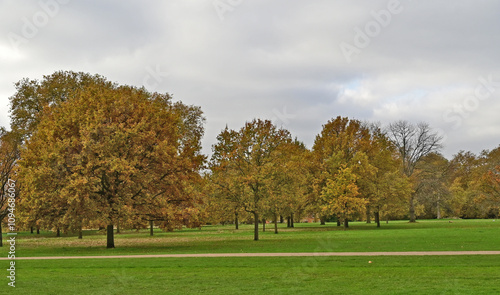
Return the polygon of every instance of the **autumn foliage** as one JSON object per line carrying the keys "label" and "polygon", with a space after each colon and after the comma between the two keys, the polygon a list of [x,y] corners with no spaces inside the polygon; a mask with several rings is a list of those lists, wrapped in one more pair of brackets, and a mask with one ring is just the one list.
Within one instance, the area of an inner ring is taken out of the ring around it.
{"label": "autumn foliage", "polygon": [[173,103],[169,94],[150,93],[143,89],[100,82],[96,77],[97,82],[80,87],[69,95],[71,99],[58,103],[44,105],[40,118],[28,138],[19,163],[23,188],[22,205],[25,211],[25,223],[48,228],[54,227],[66,231],[80,230],[84,227],[108,226],[108,248],[114,247],[113,226],[122,223],[138,226],[146,221],[157,221],[161,227],[178,227],[193,213],[193,203],[197,201],[192,190],[193,184],[199,181],[199,173],[204,158],[199,152],[202,129],[196,130],[197,124],[190,116],[201,116],[201,112],[196,108]]}
{"label": "autumn foliage", "polygon": [[[347,229],[351,220],[374,221],[379,228],[382,220],[453,217],[470,218],[498,217],[500,212],[500,147],[477,155],[462,151],[449,160],[440,155],[441,139],[426,123],[413,124],[405,121],[394,122],[385,129],[379,125],[339,116],[328,121],[317,136],[310,150],[290,133],[267,120],[253,119],[238,129],[223,128],[217,137],[209,160],[201,153],[205,119],[201,108],[174,101],[168,93],[151,93],[147,89],[113,83],[98,75],[61,71],[37,80],[24,79],[15,84],[16,92],[11,98],[11,130],[0,129],[0,179],[3,189],[9,179],[16,179],[16,199],[20,226],[62,232],[79,232],[80,239],[84,229],[95,228],[106,229],[108,249],[114,247],[114,230],[150,227],[152,235],[154,226],[169,231],[185,226],[196,227],[210,223],[234,223],[236,230],[242,222],[254,224],[254,240],[259,240],[259,225],[264,230],[268,221],[274,222],[274,232],[278,234],[278,224],[286,219],[288,228],[305,217],[309,221],[336,221]],[[3,190],[0,200],[0,221],[7,213]]]}

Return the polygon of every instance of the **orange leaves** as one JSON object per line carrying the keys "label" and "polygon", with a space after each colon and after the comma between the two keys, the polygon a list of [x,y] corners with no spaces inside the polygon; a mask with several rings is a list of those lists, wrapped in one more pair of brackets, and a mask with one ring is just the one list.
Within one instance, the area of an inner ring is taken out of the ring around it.
{"label": "orange leaves", "polygon": [[500,188],[500,165],[496,165],[496,166],[487,172],[483,177],[487,184],[489,184],[493,191],[495,191],[500,194],[499,186]]}
{"label": "orange leaves", "polygon": [[[37,113],[37,121],[30,125],[29,135],[21,163],[30,193],[26,197],[27,203],[35,203],[42,199],[48,206],[39,207],[38,218],[45,218],[51,223],[65,222],[66,227],[82,226],[82,222],[95,224],[95,219],[106,224],[120,221],[126,224],[128,219],[141,220],[166,219],[163,209],[183,211],[190,207],[192,196],[185,188],[197,182],[203,159],[199,154],[201,147],[199,141],[203,133],[201,109],[172,102],[169,94],[152,94],[143,89],[127,86],[120,86],[107,82],[103,77],[71,72],[58,72],[33,86],[33,95],[40,97],[40,102],[51,101],[44,113]],[[15,96],[19,112],[27,109],[25,102],[31,99],[20,94]],[[44,97],[48,89],[54,90],[59,98]],[[20,89],[30,88],[26,80],[19,85]],[[53,184],[44,187],[43,181]],[[180,220],[172,220],[178,224]]]}
{"label": "orange leaves", "polygon": [[487,196],[491,200],[498,205],[495,206],[500,206],[500,165],[496,165],[496,166],[487,171],[483,176],[481,180],[483,189]]}

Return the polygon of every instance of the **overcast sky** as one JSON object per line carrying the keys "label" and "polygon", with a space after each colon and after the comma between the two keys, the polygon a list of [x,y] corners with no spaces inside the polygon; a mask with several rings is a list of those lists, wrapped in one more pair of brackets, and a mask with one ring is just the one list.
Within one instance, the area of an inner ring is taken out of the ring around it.
{"label": "overcast sky", "polygon": [[323,124],[339,115],[386,124],[397,120],[424,121],[445,137],[444,155],[449,158],[461,150],[479,151],[497,147],[500,143],[500,1],[423,1],[241,0],[99,1],[43,0],[38,1],[2,0],[0,4],[0,126],[9,126],[8,99],[15,91],[13,84],[23,78],[39,79],[58,70],[80,71],[100,74],[115,82],[145,87],[150,90],[171,93],[177,101],[201,106],[207,119],[204,152],[209,153],[216,136],[226,125],[237,130],[254,118],[271,119],[311,147]]}

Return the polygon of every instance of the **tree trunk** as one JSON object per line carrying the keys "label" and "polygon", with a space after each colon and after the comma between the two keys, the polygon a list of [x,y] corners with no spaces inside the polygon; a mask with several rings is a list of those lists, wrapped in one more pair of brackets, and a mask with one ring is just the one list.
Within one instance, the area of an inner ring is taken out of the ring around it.
{"label": "tree trunk", "polygon": [[41,228],[37,227],[37,235],[41,234],[40,233],[40,229]]}
{"label": "tree trunk", "polygon": [[337,218],[337,226],[340,227],[342,225],[340,220],[341,219]]}
{"label": "tree trunk", "polygon": [[152,220],[150,220],[150,236],[154,236],[154,221]]}
{"label": "tree trunk", "polygon": [[0,220],[0,247],[3,247],[3,232],[2,227],[2,223]]}
{"label": "tree trunk", "polygon": [[113,248],[115,248],[114,241],[114,228],[113,224],[109,224],[107,227],[107,247],[108,249]]}
{"label": "tree trunk", "polygon": [[254,240],[257,241],[259,240],[259,217],[257,212],[254,212]]}
{"label": "tree trunk", "polygon": [[280,215],[280,223],[283,224],[284,223],[284,219],[282,215]]}
{"label": "tree trunk", "polygon": [[324,216],[320,216],[320,225],[326,225],[326,217]]}
{"label": "tree trunk", "polygon": [[235,229],[238,230],[239,228],[239,216],[238,212],[235,212]]}
{"label": "tree trunk", "polygon": [[32,234],[34,233],[34,229],[32,225],[30,228],[31,235]]}
{"label": "tree trunk", "polygon": [[438,195],[437,206],[437,219],[441,219],[440,203],[440,195]]}
{"label": "tree trunk", "polygon": [[410,222],[412,223],[416,222],[415,211],[414,195],[412,194],[410,198],[410,207],[409,211],[410,217]]}
{"label": "tree trunk", "polygon": [[377,227],[380,227],[380,212],[378,210],[374,213],[375,217],[375,222],[377,223]]}
{"label": "tree trunk", "polygon": [[118,219],[117,224],[117,229],[116,233],[119,234],[120,232],[120,223]]}
{"label": "tree trunk", "polygon": [[266,224],[266,219],[264,219],[262,220],[263,228],[263,232],[265,232]]}
{"label": "tree trunk", "polygon": [[294,215],[292,212],[290,217],[291,221],[291,228],[294,228]]}
{"label": "tree trunk", "polygon": [[56,237],[60,237],[61,235],[60,234],[60,230],[61,229],[57,228],[56,233]]}
{"label": "tree trunk", "polygon": [[389,224],[389,217],[387,215],[386,220],[386,224]]}
{"label": "tree trunk", "polygon": [[344,229],[347,229],[349,226],[349,222],[347,218],[345,218],[344,223]]}
{"label": "tree trunk", "polygon": [[366,222],[367,224],[371,224],[371,210],[370,206],[366,206]]}
{"label": "tree trunk", "polygon": [[274,220],[275,234],[278,234],[278,217],[276,213],[274,216]]}
{"label": "tree trunk", "polygon": [[83,239],[83,231],[81,226],[79,229],[79,232],[78,239]]}
{"label": "tree trunk", "polygon": [[290,228],[291,226],[291,218],[289,217],[287,217],[287,228]]}

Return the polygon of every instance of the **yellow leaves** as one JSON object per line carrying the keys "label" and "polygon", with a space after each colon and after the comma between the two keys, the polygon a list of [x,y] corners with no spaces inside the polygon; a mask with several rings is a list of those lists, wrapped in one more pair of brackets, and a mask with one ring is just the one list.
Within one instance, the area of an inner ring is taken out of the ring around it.
{"label": "yellow leaves", "polygon": [[214,185],[214,194],[224,201],[233,203],[237,209],[242,207],[249,212],[257,212],[261,213],[296,210],[303,202],[302,197],[305,178],[304,162],[300,162],[305,149],[300,148],[299,144],[293,142],[288,131],[283,129],[279,129],[269,121],[255,120],[246,123],[239,131],[231,130],[226,127],[217,137],[218,142],[213,147],[214,152],[209,165],[211,172],[210,179]]}
{"label": "yellow leaves", "polygon": [[343,218],[352,218],[357,213],[362,212],[365,208],[367,202],[364,198],[360,196],[358,187],[356,184],[357,176],[353,173],[351,168],[346,167],[346,165],[341,165],[337,173],[332,178],[327,180],[327,185],[322,189],[321,197],[327,204],[323,206],[323,212],[327,214],[336,215]]}
{"label": "yellow leaves", "polygon": [[[401,203],[401,199],[406,198],[411,188],[407,180],[399,171],[400,161],[397,156],[394,146],[379,128],[367,125],[357,120],[351,120],[347,118],[337,117],[323,126],[323,130],[316,138],[312,153],[317,166],[314,172],[313,189],[316,193],[322,196],[317,203],[325,202],[325,196],[329,196],[330,201],[334,195],[335,204],[339,204],[343,201],[351,202],[350,212],[345,211],[341,208],[348,208],[339,206],[334,209],[330,208],[325,211],[331,212],[343,212],[350,216],[354,216],[354,211],[359,210],[360,214],[366,204],[379,208],[395,207]],[[349,179],[343,179],[349,174],[353,175]],[[343,200],[345,196],[350,199]]]}
{"label": "yellow leaves", "polygon": [[[152,93],[131,86],[120,86],[107,82],[104,78],[80,73],[60,72],[37,84],[33,92],[43,101],[47,100],[52,102],[44,105],[47,112],[37,113],[37,122],[30,125],[34,131],[28,140],[21,163],[27,186],[27,205],[40,204],[35,215],[42,216],[48,223],[74,220],[80,222],[84,219],[91,224],[100,218],[103,223],[112,220],[142,217],[162,219],[160,206],[166,206],[175,211],[176,206],[182,206],[181,210],[189,208],[194,192],[185,190],[186,186],[196,183],[203,158],[196,154],[201,148],[199,141],[203,132],[201,110],[178,103],[174,105],[169,95]],[[64,84],[65,79],[71,83],[54,92],[65,97],[63,101],[49,99],[46,89],[53,87],[51,81]],[[27,111],[35,111],[24,105],[19,105],[17,114]],[[30,101],[31,97],[24,96],[15,101],[22,103]],[[190,146],[184,150],[179,149],[182,141]],[[192,215],[197,211],[188,211]]]}

